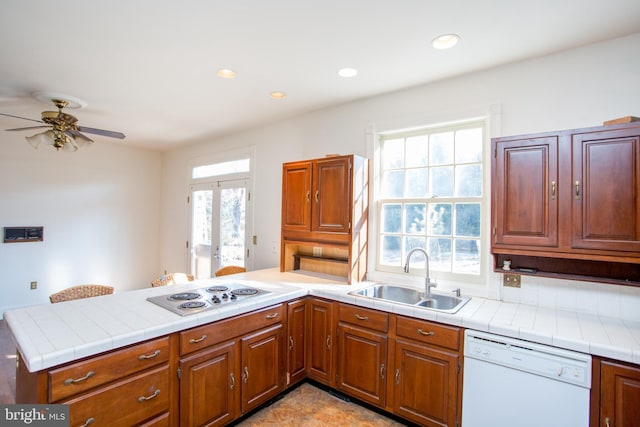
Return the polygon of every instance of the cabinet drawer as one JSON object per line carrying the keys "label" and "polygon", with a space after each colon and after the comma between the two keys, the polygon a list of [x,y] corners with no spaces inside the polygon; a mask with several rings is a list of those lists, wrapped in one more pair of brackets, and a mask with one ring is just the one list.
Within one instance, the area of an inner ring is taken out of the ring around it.
{"label": "cabinet drawer", "polygon": [[447,326],[427,321],[398,316],[397,321],[396,333],[398,337],[403,337],[422,342],[440,346],[455,350],[459,350],[460,340],[460,329],[456,327]]}
{"label": "cabinet drawer", "polygon": [[387,313],[361,307],[341,304],[339,308],[339,320],[345,322],[356,325],[383,332],[387,332],[388,328],[389,314]]}
{"label": "cabinet drawer", "polygon": [[282,322],[286,316],[285,306],[280,304],[261,309],[247,314],[215,322],[188,330],[180,333],[180,355],[184,355],[203,348],[243,335],[270,325]]}
{"label": "cabinet drawer", "polygon": [[157,415],[168,411],[170,398],[169,381],[169,367],[165,365],[116,383],[111,384],[62,403],[70,406],[70,425],[74,426],[86,424],[93,418],[92,424],[99,426],[132,426]]}
{"label": "cabinet drawer", "polygon": [[54,402],[73,395],[124,377],[147,368],[168,362],[169,356],[169,337],[164,337],[131,347],[55,369],[49,371],[49,401]]}

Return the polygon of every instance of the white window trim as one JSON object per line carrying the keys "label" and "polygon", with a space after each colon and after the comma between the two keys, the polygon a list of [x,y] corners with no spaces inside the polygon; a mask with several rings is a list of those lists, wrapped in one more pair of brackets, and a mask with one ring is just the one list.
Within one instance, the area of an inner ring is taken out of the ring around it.
{"label": "white window trim", "polygon": [[370,171],[370,220],[368,240],[368,265],[367,280],[371,281],[413,285],[420,286],[424,284],[424,269],[412,268],[409,275],[378,271],[377,267],[378,246],[379,238],[377,234],[379,219],[378,205],[380,200],[373,190],[380,187],[380,134],[445,126],[452,124],[474,121],[485,121],[485,146],[483,152],[483,193],[487,197],[483,207],[484,217],[481,232],[484,258],[480,278],[472,281],[449,281],[445,279],[438,279],[439,287],[444,290],[460,288],[468,295],[496,298],[500,297],[500,289],[496,280],[491,281],[492,273],[492,256],[490,252],[491,208],[490,192],[491,188],[491,167],[490,142],[491,138],[501,135],[501,104],[491,104],[453,112],[444,112],[422,117],[402,118],[394,120],[369,123],[366,130],[367,154],[371,162]]}

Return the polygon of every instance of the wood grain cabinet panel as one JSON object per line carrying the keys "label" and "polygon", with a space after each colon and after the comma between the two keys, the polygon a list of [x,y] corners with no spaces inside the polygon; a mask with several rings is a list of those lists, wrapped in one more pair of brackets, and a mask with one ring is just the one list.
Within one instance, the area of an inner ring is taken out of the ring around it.
{"label": "wood grain cabinet panel", "polygon": [[181,359],[179,366],[180,372],[180,412],[181,426],[215,426],[224,425],[230,422],[240,414],[239,408],[240,372],[238,353],[239,353],[238,344],[236,340],[211,347]]}
{"label": "wood grain cabinet panel", "polygon": [[602,361],[600,367],[600,415],[599,426],[620,427],[637,427],[640,422],[640,366],[608,361]]}
{"label": "wood grain cabinet panel", "polygon": [[307,373],[308,377],[327,385],[334,386],[334,339],[333,302],[326,300],[315,298],[308,299],[308,311],[307,334],[308,338],[307,361]]}
{"label": "wood grain cabinet panel", "polygon": [[121,378],[131,374],[160,364],[167,363],[169,359],[169,337],[165,337],[151,341],[68,365],[48,371],[49,383],[49,401],[54,402]]}
{"label": "wood grain cabinet panel", "polygon": [[306,377],[307,357],[307,329],[306,325],[307,321],[307,299],[300,299],[287,303],[287,309],[288,313],[287,318],[287,385],[294,384],[302,380]]}

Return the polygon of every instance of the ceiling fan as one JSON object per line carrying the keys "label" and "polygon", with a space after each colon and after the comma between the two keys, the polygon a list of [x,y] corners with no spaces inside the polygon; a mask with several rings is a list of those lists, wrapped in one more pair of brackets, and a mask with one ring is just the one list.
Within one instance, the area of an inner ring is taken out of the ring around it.
{"label": "ceiling fan", "polygon": [[82,133],[86,133],[121,139],[125,138],[124,133],[93,128],[78,125],[78,120],[75,116],[62,112],[63,108],[67,107],[70,101],[77,107],[87,104],[77,100],[69,100],[59,96],[48,97],[38,93],[33,95],[38,99],[51,101],[58,109],[58,111],[44,111],[41,116],[41,120],[26,118],[4,113],[0,113],[0,115],[10,117],[41,123],[43,125],[8,129],[6,131],[19,131],[42,128],[50,128],[49,130],[35,135],[26,137],[27,141],[36,148],[41,143],[54,146],[57,150],[61,149],[75,151],[81,146],[94,141]]}

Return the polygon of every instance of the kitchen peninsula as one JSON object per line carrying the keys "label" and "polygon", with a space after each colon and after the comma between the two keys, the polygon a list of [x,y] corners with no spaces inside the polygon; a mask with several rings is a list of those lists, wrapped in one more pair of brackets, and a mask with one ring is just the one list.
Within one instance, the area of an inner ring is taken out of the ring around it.
{"label": "kitchen peninsula", "polygon": [[[640,325],[599,316],[580,316],[573,313],[474,297],[456,314],[441,313],[405,305],[388,303],[349,295],[352,290],[371,284],[366,282],[350,284],[291,272],[281,273],[276,268],[193,283],[180,288],[185,291],[209,285],[231,282],[266,290],[271,293],[238,304],[187,316],[180,316],[150,302],[146,298],[166,294],[172,290],[165,288],[151,288],[59,304],[36,306],[5,312],[5,319],[18,345],[21,365],[17,376],[18,402],[44,403],[63,402],[81,407],[81,401],[97,393],[127,395],[116,391],[144,383],[144,393],[136,397],[141,404],[155,405],[147,415],[133,413],[132,424],[144,421],[148,425],[177,425],[179,412],[184,426],[187,418],[196,425],[200,415],[196,409],[186,410],[188,403],[184,390],[200,381],[192,373],[211,361],[228,363],[233,374],[223,379],[223,387],[250,389],[254,376],[250,367],[252,351],[258,351],[256,359],[265,359],[282,368],[280,376],[274,379],[278,384],[263,397],[258,389],[256,396],[237,397],[237,409],[228,414],[222,424],[265,402],[272,392],[278,393],[294,382],[292,363],[297,343],[294,322],[315,320],[315,311],[297,317],[300,301],[310,298],[329,307],[338,307],[328,319],[330,330],[347,315],[362,309],[371,316],[373,331],[391,348],[402,322],[420,322],[431,325],[451,340],[430,344],[455,356],[461,349],[461,331],[466,328],[499,334],[636,364],[640,363]],[[384,376],[377,406],[394,413],[393,373]],[[76,382],[82,387],[86,376],[103,384],[97,388],[56,395],[55,380]],[[337,354],[329,352],[329,375],[322,380],[318,374],[308,376],[344,391],[336,377],[340,377],[340,361]],[[324,349],[334,350],[342,338],[334,339],[334,332],[317,339],[307,337],[307,343],[321,341]],[[303,371],[312,372],[318,368],[305,363],[317,355],[316,349],[302,348],[300,358]],[[135,360],[148,364],[139,368],[127,366],[126,359],[135,350]],[[321,330],[307,326],[299,333],[319,334]],[[90,409],[78,411],[82,422],[90,418]],[[100,364],[115,376],[101,378]],[[459,411],[444,401],[443,406],[459,417]],[[217,336],[216,346],[208,345],[206,340]],[[181,385],[175,374],[177,370],[182,377]],[[462,357],[454,358],[454,363],[462,363]],[[79,369],[70,373],[70,366]],[[285,346],[290,353],[287,361]]]}

